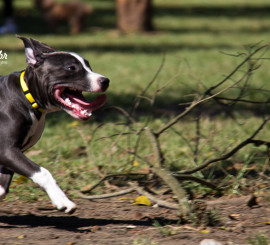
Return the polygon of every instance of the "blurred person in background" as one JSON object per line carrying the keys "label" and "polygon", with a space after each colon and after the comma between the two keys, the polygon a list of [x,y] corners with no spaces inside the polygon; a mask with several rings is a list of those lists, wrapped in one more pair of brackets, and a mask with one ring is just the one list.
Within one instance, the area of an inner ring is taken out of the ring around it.
{"label": "blurred person in background", "polygon": [[16,33],[17,29],[17,28],[13,14],[14,14],[13,4],[12,0],[4,0],[3,14],[4,18],[4,25],[0,26],[0,34],[12,33]]}

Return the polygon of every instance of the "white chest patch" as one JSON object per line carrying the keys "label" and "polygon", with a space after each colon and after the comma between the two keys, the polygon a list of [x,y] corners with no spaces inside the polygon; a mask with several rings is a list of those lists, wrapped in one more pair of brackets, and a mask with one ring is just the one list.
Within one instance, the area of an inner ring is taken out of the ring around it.
{"label": "white chest patch", "polygon": [[23,143],[22,151],[24,151],[26,150],[35,144],[40,138],[44,129],[45,123],[45,114],[44,112],[39,120],[38,120],[33,112],[30,112],[31,117],[33,122],[31,127]]}

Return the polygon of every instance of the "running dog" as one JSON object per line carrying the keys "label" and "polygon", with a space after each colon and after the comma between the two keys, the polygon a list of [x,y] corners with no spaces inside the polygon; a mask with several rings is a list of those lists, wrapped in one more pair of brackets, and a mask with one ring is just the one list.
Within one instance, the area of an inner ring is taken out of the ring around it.
{"label": "running dog", "polygon": [[46,114],[52,112],[60,110],[64,110],[73,117],[80,120],[86,120],[90,118],[92,112],[104,105],[106,98],[106,94],[101,94],[92,102],[87,101],[82,94],[83,91],[92,92],[105,92],[109,85],[109,79],[99,74],[93,72],[87,60],[75,53],[69,52],[58,52],[47,45],[36,40],[18,36],[16,36],[24,42],[27,66],[25,70],[21,72],[15,72],[5,76],[0,76],[0,198],[3,199],[8,192],[9,186],[14,173],[15,172],[28,178],[38,185],[47,193],[53,204],[58,210],[63,210],[67,213],[73,213],[77,206],[71,201],[67,197],[57,184],[50,172],[27,158],[23,152],[35,144],[40,138],[44,128],[45,118]]}

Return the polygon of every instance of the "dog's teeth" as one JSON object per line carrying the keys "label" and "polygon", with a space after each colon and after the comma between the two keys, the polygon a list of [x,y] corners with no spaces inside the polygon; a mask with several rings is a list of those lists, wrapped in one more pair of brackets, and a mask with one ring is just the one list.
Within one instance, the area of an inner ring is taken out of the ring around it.
{"label": "dog's teeth", "polygon": [[93,114],[92,113],[87,111],[88,110],[82,110],[81,113],[82,114],[89,117]]}
{"label": "dog's teeth", "polygon": [[65,98],[65,102],[69,105],[71,105],[72,104],[69,98]]}

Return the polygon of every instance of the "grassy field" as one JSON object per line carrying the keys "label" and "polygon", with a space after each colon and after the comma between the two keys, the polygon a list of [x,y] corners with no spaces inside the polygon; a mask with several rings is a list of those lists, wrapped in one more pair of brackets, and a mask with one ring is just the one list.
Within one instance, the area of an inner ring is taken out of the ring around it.
{"label": "grassy field", "polygon": [[[56,177],[63,188],[72,190],[81,188],[97,180],[104,174],[137,171],[147,171],[147,166],[139,159],[132,158],[126,151],[134,147],[136,136],[129,136],[105,138],[121,132],[127,132],[128,128],[124,123],[125,119],[117,114],[110,106],[119,106],[129,111],[134,100],[154,77],[165,57],[164,64],[154,84],[146,94],[151,97],[156,90],[171,81],[169,85],[158,94],[153,110],[145,102],[138,110],[138,122],[134,127],[138,129],[150,118],[149,126],[157,130],[179,111],[178,104],[189,99],[188,95],[204,86],[208,87],[222,80],[228,74],[243,60],[243,56],[227,55],[248,52],[246,47],[258,43],[265,44],[269,42],[270,21],[269,14],[270,5],[268,1],[236,0],[225,1],[207,0],[202,1],[196,0],[158,0],[154,1],[154,32],[125,35],[118,32],[115,27],[116,19],[113,0],[85,1],[95,7],[95,13],[88,18],[86,31],[76,36],[69,35],[66,26],[61,27],[58,34],[51,34],[39,13],[32,5],[30,0],[15,0],[16,16],[20,35],[35,38],[52,46],[57,50],[67,50],[76,52],[88,59],[94,71],[105,75],[111,79],[106,110],[101,110],[87,123],[77,122],[61,112],[50,116],[42,138],[39,143],[27,152],[29,157],[50,170]],[[166,155],[168,169],[180,170],[203,161],[233,147],[251,134],[258,126],[261,121],[260,107],[242,106],[234,113],[237,118],[233,120],[224,113],[212,113],[211,104],[200,108],[204,114],[200,122],[200,142],[198,148],[198,162],[194,160],[193,154],[196,148],[197,140],[195,115],[187,117],[162,136],[162,146]],[[0,50],[8,54],[8,64],[0,66],[1,75],[25,68],[23,44],[12,35],[0,36]],[[231,163],[239,162],[243,165],[251,163],[264,163],[266,158],[263,147],[256,149],[248,146],[232,159]],[[259,70],[255,71],[250,81],[253,88],[270,89],[269,80],[270,75],[269,62],[266,58]],[[18,185],[26,179],[16,176],[12,186],[12,192],[31,193],[30,199],[44,198],[44,194],[36,190],[30,182],[26,185]],[[153,156],[150,143],[146,139],[141,141],[140,154],[150,161]],[[268,93],[252,93],[246,98],[260,100],[268,100]],[[258,137],[265,140],[270,139],[268,125]],[[234,176],[228,175],[234,182],[240,175]],[[265,53],[263,57],[268,58],[270,53]],[[212,178],[210,173],[207,178]],[[233,192],[238,190],[236,186]]]}

